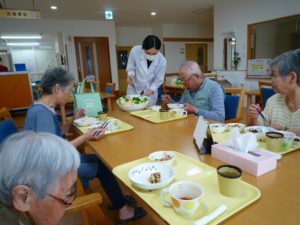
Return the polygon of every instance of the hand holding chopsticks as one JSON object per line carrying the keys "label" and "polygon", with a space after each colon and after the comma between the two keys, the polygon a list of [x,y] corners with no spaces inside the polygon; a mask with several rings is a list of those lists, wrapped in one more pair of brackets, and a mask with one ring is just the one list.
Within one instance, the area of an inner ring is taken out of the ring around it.
{"label": "hand holding chopsticks", "polygon": [[264,125],[269,126],[270,124],[269,120],[266,118],[258,108],[256,108],[257,111],[262,118],[264,122]]}
{"label": "hand holding chopsticks", "polygon": [[106,127],[110,122],[110,120],[109,120],[105,122],[100,126],[98,127],[102,129],[103,130],[100,130],[96,131],[93,135],[94,137],[99,135],[103,133],[104,133]]}

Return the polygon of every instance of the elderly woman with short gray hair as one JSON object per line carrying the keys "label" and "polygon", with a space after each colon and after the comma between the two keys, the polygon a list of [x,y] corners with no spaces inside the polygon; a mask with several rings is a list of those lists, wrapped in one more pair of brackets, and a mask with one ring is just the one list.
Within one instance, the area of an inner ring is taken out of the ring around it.
{"label": "elderly woman with short gray hair", "polygon": [[[276,93],[267,100],[266,105],[262,112],[263,115],[265,116],[269,123],[268,125],[278,130],[287,130],[295,133],[300,136],[300,49],[295,49],[295,50],[286,52],[276,57],[271,61],[272,81],[272,85],[273,89]],[[262,110],[258,104],[253,104],[249,106],[248,113],[250,118],[249,125],[264,125],[263,119],[258,112]]]}
{"label": "elderly woman with short gray hair", "polygon": [[[55,67],[47,69],[42,79],[41,84],[43,92],[42,97],[38,100],[28,109],[23,130],[33,130],[36,132],[45,132],[55,134],[63,138],[63,134],[69,130],[71,123],[61,127],[54,110],[57,105],[64,105],[69,101],[74,84],[74,79],[72,74],[68,71],[60,67]],[[83,182],[87,183],[87,181],[96,178],[98,178],[104,190],[112,203],[113,207],[119,211],[119,217],[120,221],[125,222],[145,216],[145,211],[140,207],[133,207],[128,204],[124,197],[116,179],[109,168],[94,154],[80,154],[81,163],[78,171],[78,175]],[[103,137],[104,131],[94,137],[96,130],[91,130],[70,141],[76,147],[84,143],[89,140],[99,140]],[[80,109],[79,113],[75,113],[75,118],[77,118],[84,115],[84,111]]]}
{"label": "elderly woman with short gray hair", "polygon": [[64,213],[65,208],[71,204],[75,197],[76,193],[75,183],[77,176],[77,170],[80,164],[80,159],[77,150],[67,141],[52,134],[42,133],[36,133],[28,131],[12,135],[3,142],[0,147],[0,163],[1,167],[0,174],[0,225],[12,225],[16,224],[29,225],[57,225]]}

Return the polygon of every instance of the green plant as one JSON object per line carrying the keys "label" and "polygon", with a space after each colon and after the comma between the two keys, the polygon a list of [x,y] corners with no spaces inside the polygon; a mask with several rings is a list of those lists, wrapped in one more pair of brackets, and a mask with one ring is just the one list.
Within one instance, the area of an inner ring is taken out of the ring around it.
{"label": "green plant", "polygon": [[234,66],[234,67],[236,70],[241,60],[241,57],[239,57],[239,53],[236,51],[235,50],[233,54],[233,58],[232,62]]}

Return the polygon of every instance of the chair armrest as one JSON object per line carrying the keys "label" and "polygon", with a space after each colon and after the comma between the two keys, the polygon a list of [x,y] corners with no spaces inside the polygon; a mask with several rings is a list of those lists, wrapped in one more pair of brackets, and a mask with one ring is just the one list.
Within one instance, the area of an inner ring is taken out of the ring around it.
{"label": "chair armrest", "polygon": [[90,193],[92,194],[88,194],[81,197],[76,198],[73,202],[71,206],[67,207],[65,210],[65,214],[69,214],[75,212],[80,211],[87,208],[100,204],[102,201],[102,196],[98,193]]}

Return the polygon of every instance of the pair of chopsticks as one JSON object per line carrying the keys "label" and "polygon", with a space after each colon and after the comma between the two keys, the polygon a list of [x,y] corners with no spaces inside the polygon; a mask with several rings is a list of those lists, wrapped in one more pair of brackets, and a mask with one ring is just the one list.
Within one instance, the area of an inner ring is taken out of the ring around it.
{"label": "pair of chopsticks", "polygon": [[256,109],[259,114],[263,119],[266,123],[267,125],[271,125],[270,124],[268,120],[261,112],[257,107]]}
{"label": "pair of chopsticks", "polygon": [[[109,120],[105,122],[100,126],[98,127],[104,129],[106,128],[106,127],[110,122],[110,120]],[[93,136],[97,136],[101,134],[103,131],[103,130],[99,131],[96,131],[93,135]]]}

